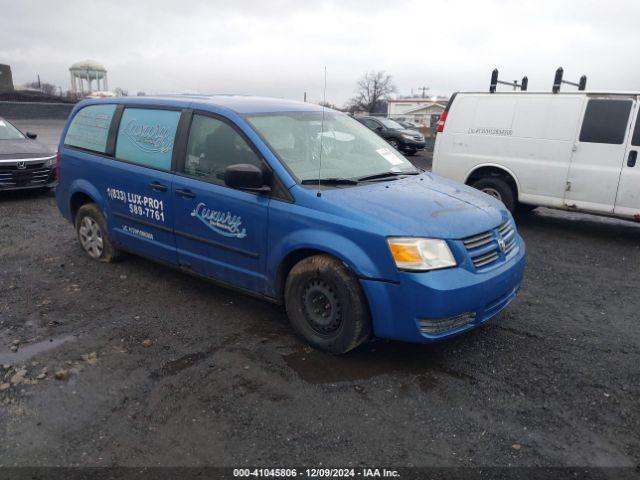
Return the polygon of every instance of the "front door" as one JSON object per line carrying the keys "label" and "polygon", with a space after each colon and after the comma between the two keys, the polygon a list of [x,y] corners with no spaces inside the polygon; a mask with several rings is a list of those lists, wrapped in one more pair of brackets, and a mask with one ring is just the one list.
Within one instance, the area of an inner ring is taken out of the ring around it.
{"label": "front door", "polygon": [[622,168],[615,206],[614,213],[618,215],[634,218],[635,220],[640,221],[640,158],[638,158],[640,154],[640,109],[637,105],[634,115],[634,125],[632,128],[633,133],[630,138],[625,156],[622,163]]}
{"label": "front door", "polygon": [[267,240],[269,197],[229,188],[224,184],[224,171],[227,166],[237,164],[253,164],[262,167],[262,161],[235,127],[225,120],[214,116],[194,114],[190,129],[185,155],[175,179],[173,193],[175,205],[175,228],[179,262],[184,267],[198,273],[237,287],[261,293],[266,292],[265,259]]}
{"label": "front door", "polygon": [[175,176],[171,171],[173,149],[180,112],[171,110],[132,108],[126,108],[122,115],[117,135],[115,155],[116,161],[104,160],[109,163],[108,173],[101,178],[110,208],[112,218],[110,220],[114,234],[114,240],[126,249],[165,262],[173,264],[177,263],[177,257],[174,232],[172,183]]}
{"label": "front door", "polygon": [[620,176],[622,160],[625,154],[627,133],[629,129],[630,112],[635,108],[635,99],[631,97],[611,97],[607,98],[588,98],[579,137],[574,145],[568,174],[564,201],[567,207],[605,213],[613,213]]}

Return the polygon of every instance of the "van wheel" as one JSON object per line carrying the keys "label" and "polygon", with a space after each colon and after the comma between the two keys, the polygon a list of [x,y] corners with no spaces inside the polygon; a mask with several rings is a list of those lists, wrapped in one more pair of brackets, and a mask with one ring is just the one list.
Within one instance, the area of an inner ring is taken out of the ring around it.
{"label": "van wheel", "polygon": [[501,201],[511,213],[514,213],[515,207],[515,194],[511,186],[504,180],[498,177],[485,177],[477,180],[472,183],[471,186]]}
{"label": "van wheel", "polygon": [[302,260],[293,267],[287,278],[285,288],[285,305],[290,322],[298,334],[314,347],[335,354],[343,354],[355,348],[367,340],[371,332],[371,322],[368,307],[359,283],[352,273],[339,260],[327,255],[316,255]]}
{"label": "van wheel", "polygon": [[89,203],[80,207],[75,218],[75,224],[78,238],[83,249],[92,259],[107,263],[115,261],[119,256],[120,252],[114,247],[108,236],[108,229],[103,214],[95,203]]}
{"label": "van wheel", "polygon": [[393,138],[392,138],[388,140],[388,143],[394,148],[398,150],[399,150],[399,142],[397,139]]}

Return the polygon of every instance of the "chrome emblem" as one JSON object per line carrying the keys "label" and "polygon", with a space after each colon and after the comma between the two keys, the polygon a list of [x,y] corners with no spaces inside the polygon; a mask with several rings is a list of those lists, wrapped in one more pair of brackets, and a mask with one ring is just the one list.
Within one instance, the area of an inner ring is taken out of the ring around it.
{"label": "chrome emblem", "polygon": [[26,163],[24,161],[20,161],[18,162],[17,163],[17,169],[22,170],[26,169]]}
{"label": "chrome emblem", "polygon": [[503,252],[505,252],[506,248],[506,244],[503,238],[501,237],[499,237],[497,241],[498,241],[498,245],[500,250]]}

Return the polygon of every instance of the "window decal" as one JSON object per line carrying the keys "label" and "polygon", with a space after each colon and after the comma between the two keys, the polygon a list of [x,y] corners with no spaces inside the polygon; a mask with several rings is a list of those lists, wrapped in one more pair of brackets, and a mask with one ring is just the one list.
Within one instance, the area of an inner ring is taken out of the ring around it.
{"label": "window decal", "polygon": [[152,109],[126,108],[122,116],[117,139],[116,152],[116,158],[141,164],[147,166],[166,170],[170,169],[174,143],[180,112]]}

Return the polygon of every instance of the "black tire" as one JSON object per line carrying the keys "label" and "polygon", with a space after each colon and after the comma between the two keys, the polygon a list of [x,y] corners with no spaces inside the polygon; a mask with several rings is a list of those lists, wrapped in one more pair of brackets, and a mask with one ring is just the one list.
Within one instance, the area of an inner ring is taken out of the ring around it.
{"label": "black tire", "polygon": [[488,194],[501,201],[512,214],[515,213],[516,201],[514,189],[505,180],[500,177],[483,177],[471,183],[471,186]]}
{"label": "black tire", "polygon": [[400,150],[400,143],[398,139],[394,138],[391,138],[387,140],[390,145],[397,150]]}
{"label": "black tire", "polygon": [[298,334],[315,348],[335,354],[343,354],[355,348],[368,339],[371,333],[371,321],[367,302],[356,278],[340,261],[328,255],[316,255],[302,260],[293,267],[287,278],[285,288],[285,305],[290,322]]}
{"label": "black tire", "polygon": [[[80,207],[75,217],[75,223],[76,231],[81,247],[90,258],[102,262],[109,263],[118,259],[120,255],[119,251],[113,244],[108,236],[108,230],[105,218],[99,208],[95,203],[88,203]],[[99,237],[100,242],[96,241]],[[97,247],[101,244],[101,248]]]}

